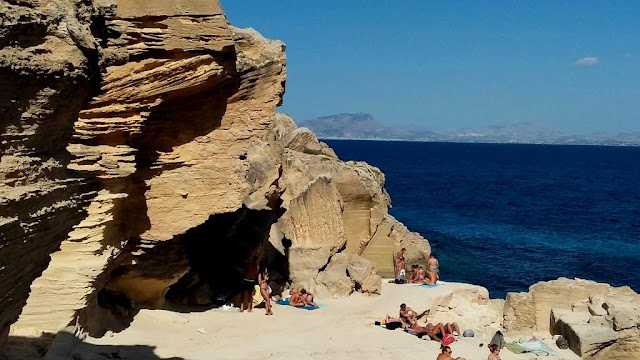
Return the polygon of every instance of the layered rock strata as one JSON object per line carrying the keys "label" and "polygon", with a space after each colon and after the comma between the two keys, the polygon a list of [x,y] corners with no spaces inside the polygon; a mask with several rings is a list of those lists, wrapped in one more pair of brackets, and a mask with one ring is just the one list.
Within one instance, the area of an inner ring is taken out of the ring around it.
{"label": "layered rock strata", "polygon": [[27,303],[11,332],[17,336],[38,336],[75,324],[95,336],[124,327],[140,307],[211,305],[231,298],[238,285],[245,259],[256,254],[271,270],[275,289],[291,282],[324,296],[344,296],[355,290],[379,294],[381,275],[391,274],[393,253],[407,246],[409,262],[424,262],[430,251],[428,243],[387,214],[390,203],[381,171],[364,163],[342,161],[308,129],[298,128],[288,116],[274,113],[284,93],[286,59],[282,42],[265,39],[253,30],[230,27],[217,1],[171,0],[31,1],[3,2],[0,62],[2,131],[0,177],[2,189],[0,306],[0,350],[10,326]]}
{"label": "layered rock strata", "polygon": [[628,287],[616,288],[606,284],[586,280],[561,278],[556,280],[538,283],[530,287],[529,292],[523,293],[508,293],[504,308],[504,326],[509,336],[514,337],[525,335],[561,335],[568,341],[570,348],[584,359],[640,359],[640,296]]}

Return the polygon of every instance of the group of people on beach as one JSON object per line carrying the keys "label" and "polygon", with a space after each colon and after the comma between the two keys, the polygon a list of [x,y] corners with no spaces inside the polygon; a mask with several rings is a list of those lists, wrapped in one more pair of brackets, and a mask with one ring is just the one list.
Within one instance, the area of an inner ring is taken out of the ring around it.
{"label": "group of people on beach", "polygon": [[394,322],[400,322],[403,329],[413,331],[417,336],[421,337],[425,335],[434,340],[442,343],[443,338],[448,334],[460,336],[461,335],[460,328],[456,322],[442,324],[442,323],[433,324],[427,321],[425,326],[420,326],[417,321],[430,312],[427,310],[419,314],[404,303],[400,305],[398,318],[394,318],[387,315],[385,319],[385,323]]}
{"label": "group of people on beach", "polygon": [[[441,353],[437,356],[436,360],[467,360],[462,357],[453,358],[452,355],[453,352],[450,346],[446,346],[442,345],[441,348]],[[497,344],[490,344],[489,347],[490,354],[486,360],[500,360],[499,354],[501,349]]]}
{"label": "group of people on beach", "polygon": [[[240,305],[239,312],[243,312],[246,308],[251,313],[253,308],[253,293],[257,280],[260,290],[261,295],[264,300],[266,313],[264,315],[273,315],[271,300],[272,291],[269,285],[270,278],[266,265],[260,266],[259,265],[257,256],[252,256],[245,264],[243,271],[243,278],[240,290]],[[310,306],[318,309],[318,305],[314,301],[314,295],[303,288],[299,289],[291,289],[289,301],[289,305],[296,307],[301,307]]]}
{"label": "group of people on beach", "polygon": [[427,272],[421,265],[415,264],[411,265],[411,272],[409,276],[406,275],[407,262],[405,256],[406,248],[402,248],[396,255],[394,258],[395,278],[397,280],[409,283],[418,283],[428,285],[435,285],[439,278],[439,263],[434,254],[431,254],[427,263]]}

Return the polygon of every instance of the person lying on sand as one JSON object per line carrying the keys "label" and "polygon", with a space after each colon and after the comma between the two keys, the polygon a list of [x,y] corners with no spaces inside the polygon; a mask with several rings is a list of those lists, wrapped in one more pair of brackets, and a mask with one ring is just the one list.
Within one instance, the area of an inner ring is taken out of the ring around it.
{"label": "person lying on sand", "polygon": [[[426,335],[433,340],[442,343],[442,339],[446,333],[443,323],[438,323],[435,325],[428,323],[423,327],[415,326],[412,330],[416,331],[420,335]],[[420,328],[421,331],[417,331],[416,328]]]}
{"label": "person lying on sand", "polygon": [[466,359],[462,357],[454,358],[452,356],[452,351],[450,347],[448,346],[442,346],[441,349],[441,354],[439,354],[436,360],[464,360]]}
{"label": "person lying on sand", "polygon": [[457,323],[453,322],[454,323],[448,323],[444,324],[444,326],[445,332],[450,334],[455,335],[454,332],[458,334],[456,335],[459,336],[461,335],[460,328]]}
{"label": "person lying on sand", "polygon": [[304,288],[300,290],[300,297],[301,301],[305,304],[302,306],[311,306],[315,308],[316,308],[320,307],[315,303],[313,302],[314,298],[314,296],[312,293],[308,292]]}
{"label": "person lying on sand", "polygon": [[302,301],[302,294],[296,289],[292,289],[290,292],[289,304],[290,306],[299,307],[304,307],[305,305],[304,301]]}
{"label": "person lying on sand", "polygon": [[424,316],[430,311],[426,310],[420,314],[419,314],[411,308],[409,307],[404,303],[400,304],[399,317],[402,321],[412,325],[417,323],[417,319],[418,320]]}

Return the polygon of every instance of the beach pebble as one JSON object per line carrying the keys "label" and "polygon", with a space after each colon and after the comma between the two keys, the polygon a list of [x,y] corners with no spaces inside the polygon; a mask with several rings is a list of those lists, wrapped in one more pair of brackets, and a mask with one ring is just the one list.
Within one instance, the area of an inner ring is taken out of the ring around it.
{"label": "beach pebble", "polygon": [[203,328],[198,328],[197,330],[198,332],[203,334],[207,334],[207,331]]}

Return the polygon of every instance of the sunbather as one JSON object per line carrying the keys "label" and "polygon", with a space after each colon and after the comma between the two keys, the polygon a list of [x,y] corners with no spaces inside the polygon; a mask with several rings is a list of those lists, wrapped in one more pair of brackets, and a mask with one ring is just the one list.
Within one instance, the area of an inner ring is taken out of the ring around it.
{"label": "sunbather", "polygon": [[423,281],[425,278],[425,271],[423,267],[422,266],[418,266],[417,273],[417,282],[423,282]]}
{"label": "sunbather", "polygon": [[302,301],[302,297],[300,293],[301,292],[296,289],[292,289],[290,292],[289,304],[290,306],[299,307],[304,307],[305,305],[304,301]]}
{"label": "sunbather", "polygon": [[430,285],[431,285],[435,284],[439,278],[439,263],[437,259],[433,253],[431,253],[427,265],[427,270],[428,279],[425,279],[424,283]]}
{"label": "sunbather", "polygon": [[499,353],[500,355],[500,347],[496,344],[493,344],[489,345],[490,354],[487,359],[488,360],[500,360]]}
{"label": "sunbather", "polygon": [[416,324],[419,319],[426,315],[429,311],[430,310],[426,310],[420,314],[419,315],[416,311],[409,307],[404,303],[403,302],[400,306],[399,317],[402,321],[407,323],[411,325]]}
{"label": "sunbather", "polygon": [[300,290],[300,298],[301,300],[304,304],[304,306],[311,306],[315,308],[316,308],[320,307],[315,303],[314,302],[314,296],[312,293],[308,292],[304,288]]}
{"label": "sunbather", "polygon": [[466,359],[462,357],[454,358],[452,356],[452,351],[450,347],[448,346],[442,346],[441,349],[441,354],[439,354],[436,360],[464,360]]}
{"label": "sunbather", "polygon": [[408,283],[416,283],[418,278],[418,265],[414,264],[412,265],[411,266],[411,272],[409,277],[407,280]]}
{"label": "sunbather", "polygon": [[456,335],[459,336],[461,335],[460,328],[457,323],[453,322],[454,323],[448,323],[444,324],[444,326],[445,332],[450,334],[455,335],[454,332],[458,334]]}

